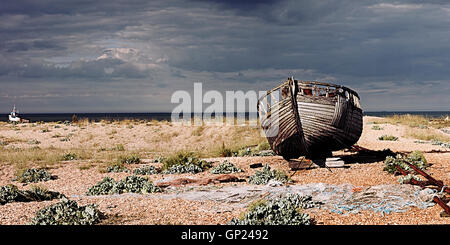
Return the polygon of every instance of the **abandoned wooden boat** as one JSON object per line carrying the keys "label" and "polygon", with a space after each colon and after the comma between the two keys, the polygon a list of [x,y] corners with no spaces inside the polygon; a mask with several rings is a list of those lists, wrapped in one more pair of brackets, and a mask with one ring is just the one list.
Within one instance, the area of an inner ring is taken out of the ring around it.
{"label": "abandoned wooden boat", "polygon": [[273,151],[287,160],[305,156],[310,159],[330,156],[332,151],[348,148],[357,142],[362,132],[362,112],[359,95],[351,89],[343,86],[313,81],[301,81],[290,78],[285,82],[269,91],[258,100],[257,108],[261,125]]}

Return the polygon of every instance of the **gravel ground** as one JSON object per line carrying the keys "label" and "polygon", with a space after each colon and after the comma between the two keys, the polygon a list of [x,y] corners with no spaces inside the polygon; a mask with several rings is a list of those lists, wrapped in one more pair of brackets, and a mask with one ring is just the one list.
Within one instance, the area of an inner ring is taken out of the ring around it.
{"label": "gravel ground", "polygon": [[[38,183],[50,190],[60,192],[82,205],[94,203],[109,217],[101,224],[224,224],[244,211],[246,205],[236,205],[215,200],[184,198],[180,196],[174,195],[169,198],[164,196],[169,194],[157,194],[147,195],[127,194],[108,196],[89,197],[85,196],[87,189],[105,177],[110,176],[117,180],[126,177],[130,173],[101,173],[96,166],[82,171],[79,167],[84,161],[72,161],[59,164],[49,170],[57,179]],[[248,166],[253,163],[267,163],[274,169],[281,169],[287,172],[294,181],[293,185],[300,186],[316,183],[321,183],[331,185],[351,185],[356,190],[383,185],[398,185],[398,176],[391,175],[383,171],[383,162],[356,163],[348,164],[346,168],[335,168],[331,169],[321,168],[294,171],[290,171],[286,162],[280,157],[247,157],[213,158],[207,160],[217,162],[227,159],[245,171],[234,175],[246,180],[258,169],[252,169]],[[319,224],[450,224],[450,218],[440,217],[441,208],[436,205],[424,209],[413,207],[407,207],[405,212],[395,212],[388,214],[383,214],[369,210],[362,210],[357,213],[338,214],[327,209],[316,208],[306,210]],[[366,123],[377,118],[371,117],[364,117],[364,131],[358,145],[375,150],[389,148],[394,151],[409,151],[418,150],[425,151],[446,149],[435,145],[414,143],[414,139],[402,137],[408,127],[396,125],[381,125],[384,130],[371,130],[372,125]],[[5,205],[0,205],[0,224],[27,224],[38,210],[59,201],[52,201],[21,203],[9,203]],[[427,169],[428,173],[448,185],[450,181],[450,153],[428,153],[424,155],[432,165]],[[205,187],[194,184],[188,185],[179,189],[172,189],[171,193],[178,191],[190,191],[208,187],[218,191],[222,188],[241,187],[249,186],[244,181],[235,183],[227,183],[211,184]],[[1,164],[0,169],[0,185],[15,184],[22,189],[28,189],[27,185],[15,183],[10,180],[14,177],[15,167],[8,164]],[[217,176],[207,172],[197,174],[165,175],[153,175],[147,176],[154,182],[182,177],[200,179],[210,178]],[[378,137],[384,134],[391,134],[399,137],[399,141],[394,142],[378,141]],[[144,159],[142,164],[128,166],[132,169],[148,164],[159,165],[154,163],[150,163],[150,159]],[[352,154],[344,151],[334,152],[337,156]],[[26,137],[33,138],[32,134]]]}

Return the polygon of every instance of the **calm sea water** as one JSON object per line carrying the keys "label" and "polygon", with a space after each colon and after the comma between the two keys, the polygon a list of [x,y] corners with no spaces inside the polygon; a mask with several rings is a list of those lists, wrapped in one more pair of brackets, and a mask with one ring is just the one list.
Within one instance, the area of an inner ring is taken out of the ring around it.
{"label": "calm sea water", "polygon": [[[88,118],[92,121],[109,120],[122,120],[126,119],[147,120],[164,120],[171,121],[171,112],[165,113],[50,113],[20,114],[20,117],[26,119],[30,120],[32,122],[41,121],[45,122],[60,121],[71,121],[74,114],[76,114],[79,119]],[[364,115],[381,117],[393,115],[397,114],[400,115],[407,114],[418,115],[422,115],[430,117],[443,117],[450,115],[450,111],[375,111],[371,112],[364,112]],[[0,121],[8,121],[8,114],[0,114]],[[248,112],[246,116],[248,119]]]}

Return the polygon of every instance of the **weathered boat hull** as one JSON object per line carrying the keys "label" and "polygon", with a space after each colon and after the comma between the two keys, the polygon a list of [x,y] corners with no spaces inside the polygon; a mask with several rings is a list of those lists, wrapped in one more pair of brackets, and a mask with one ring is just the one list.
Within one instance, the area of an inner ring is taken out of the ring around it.
{"label": "weathered boat hull", "polygon": [[[362,132],[362,110],[359,103],[359,97],[356,92],[348,88],[338,85],[315,82],[307,82],[290,79],[270,91],[258,101],[258,109],[261,125],[265,132],[269,143],[273,151],[287,159],[297,158],[301,156],[314,157],[329,154],[333,151],[350,147],[357,142]],[[278,96],[275,95],[278,89]]]}

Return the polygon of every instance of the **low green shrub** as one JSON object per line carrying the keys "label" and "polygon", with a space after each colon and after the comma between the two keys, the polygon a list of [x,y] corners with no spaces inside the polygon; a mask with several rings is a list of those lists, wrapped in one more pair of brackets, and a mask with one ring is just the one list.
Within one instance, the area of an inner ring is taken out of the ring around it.
{"label": "low green shrub", "polygon": [[313,221],[308,214],[302,213],[303,209],[311,208],[315,206],[315,204],[312,200],[311,196],[302,196],[294,194],[289,194],[284,197],[272,200],[257,201],[255,204],[251,204],[245,214],[240,219],[233,219],[228,223],[231,225],[309,225],[313,224]]}
{"label": "low green shrub", "polygon": [[210,172],[214,174],[228,174],[232,173],[243,172],[243,170],[239,168],[238,168],[232,163],[226,160],[225,160],[217,166],[213,168],[212,168]]}
{"label": "low green shrub", "polygon": [[84,206],[80,206],[74,201],[63,198],[62,202],[57,203],[45,208],[38,211],[36,215],[31,221],[31,225],[92,225],[98,223],[101,219],[105,217],[103,213],[98,210],[97,206],[91,204]]}
{"label": "low green shrub", "polygon": [[132,175],[133,176],[128,176],[124,179],[117,181],[109,177],[106,177],[95,185],[88,189],[86,195],[106,195],[126,193],[128,192],[135,193],[139,193],[143,194],[146,193],[161,192],[162,190],[147,179],[138,176]]}
{"label": "low green shrub", "polygon": [[111,172],[115,173],[124,172],[129,172],[130,170],[126,168],[124,164],[120,162],[116,162],[111,164],[106,168],[106,172],[110,173]]}
{"label": "low green shrub", "polygon": [[161,172],[164,174],[174,174],[191,173],[195,174],[196,173],[202,172],[205,170],[196,164],[186,163],[187,164],[178,165],[174,165],[168,169]]}
{"label": "low green shrub", "polygon": [[39,169],[31,168],[33,169],[28,169],[22,170],[17,173],[15,178],[12,180],[17,181],[23,183],[28,183],[32,182],[34,183],[38,182],[51,180],[52,178],[51,174],[46,170],[44,169]]}
{"label": "low green shrub", "polygon": [[65,196],[57,192],[50,191],[42,187],[38,186],[33,186],[28,190],[19,190],[17,186],[9,184],[11,185],[1,186],[0,189],[0,204],[3,205],[7,203],[14,202],[23,202],[40,201],[58,199]]}
{"label": "low green shrub", "polygon": [[377,125],[374,125],[374,127],[373,125],[371,129],[374,130],[383,130],[383,128]]}
{"label": "low green shrub", "polygon": [[289,177],[287,175],[284,171],[276,170],[271,170],[270,166],[266,163],[261,171],[256,171],[254,175],[250,176],[249,181],[250,185],[251,184],[263,185],[266,184],[272,179],[285,183],[289,181]]}

